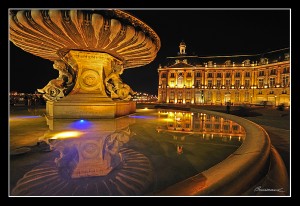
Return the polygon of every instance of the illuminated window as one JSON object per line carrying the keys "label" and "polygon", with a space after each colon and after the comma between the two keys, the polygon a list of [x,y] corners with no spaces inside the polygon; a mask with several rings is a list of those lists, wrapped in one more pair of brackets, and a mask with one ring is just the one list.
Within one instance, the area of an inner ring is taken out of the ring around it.
{"label": "illuminated window", "polygon": [[245,80],[245,87],[246,89],[250,87],[250,80]]}
{"label": "illuminated window", "polygon": [[212,80],[208,80],[208,88],[211,88],[212,86]]}
{"label": "illuminated window", "polygon": [[219,101],[221,100],[221,95],[220,91],[217,91],[216,96],[216,100]]}
{"label": "illuminated window", "polygon": [[174,78],[175,76],[174,72],[173,74],[172,72],[170,75],[171,78]]}
{"label": "illuminated window", "polygon": [[240,80],[235,80],[235,87],[238,88],[240,87]]}
{"label": "illuminated window", "polygon": [[245,92],[245,101],[248,102],[249,100],[249,92]]}
{"label": "illuminated window", "polygon": [[233,124],[232,129],[236,131],[239,130],[239,126],[238,125],[234,125]]}
{"label": "illuminated window", "polygon": [[173,100],[175,99],[175,95],[174,91],[171,91],[170,94],[170,99]]}
{"label": "illuminated window", "polygon": [[208,78],[212,78],[213,77],[212,73],[208,73]]}
{"label": "illuminated window", "polygon": [[264,71],[259,71],[259,76],[264,76],[264,74],[265,76]]}
{"label": "illuminated window", "polygon": [[186,94],[186,99],[189,100],[191,99],[191,93],[188,91]]}
{"label": "illuminated window", "polygon": [[212,93],[213,92],[209,91],[207,93],[207,100],[210,101],[211,101]]}
{"label": "illuminated window", "polygon": [[181,87],[179,88],[183,87],[183,78],[184,77],[180,76],[179,75],[177,83],[178,87]]}
{"label": "illuminated window", "polygon": [[228,89],[231,85],[231,80],[226,80],[225,84]]}
{"label": "illuminated window", "polygon": [[282,82],[283,86],[287,86],[288,84],[289,79],[288,76],[283,76]]}
{"label": "illuminated window", "polygon": [[263,88],[264,79],[263,81],[263,79],[259,79],[258,86],[259,88]]}
{"label": "illuminated window", "polygon": [[219,88],[221,87],[221,80],[217,80],[217,84],[216,87]]}
{"label": "illuminated window", "polygon": [[284,68],[283,71],[283,73],[289,73],[289,69],[288,68]]}
{"label": "illuminated window", "polygon": [[275,85],[275,78],[273,77],[269,79],[269,85],[270,87],[274,87]]}
{"label": "illuminated window", "polygon": [[235,101],[238,102],[239,102],[239,92],[235,92]]}

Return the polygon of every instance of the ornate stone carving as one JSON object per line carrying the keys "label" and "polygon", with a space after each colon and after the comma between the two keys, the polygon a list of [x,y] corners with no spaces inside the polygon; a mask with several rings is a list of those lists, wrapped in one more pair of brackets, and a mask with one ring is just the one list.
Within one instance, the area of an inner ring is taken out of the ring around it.
{"label": "ornate stone carving", "polygon": [[124,69],[123,65],[119,63],[116,61],[112,61],[112,71],[104,80],[107,91],[107,92],[111,97],[113,99],[130,100],[130,98],[137,92],[135,92],[131,89],[129,85],[125,84],[120,77],[121,74],[123,73]]}
{"label": "ornate stone carving", "polygon": [[69,71],[66,65],[63,61],[59,60],[55,60],[53,66],[53,68],[59,71],[59,75],[58,78],[51,80],[45,87],[41,89],[37,89],[38,92],[44,94],[43,96],[46,100],[51,101],[56,101],[63,97],[69,92],[69,88],[71,88],[73,84],[73,76]]}
{"label": "ornate stone carving", "polygon": [[139,19],[124,11],[112,9],[108,10],[36,10],[10,10],[9,18],[10,24],[10,40],[17,46],[30,53],[52,61],[60,59],[71,50],[89,51],[98,52],[105,52],[125,62],[124,69],[142,66],[153,61],[161,45],[158,35],[147,25]]}

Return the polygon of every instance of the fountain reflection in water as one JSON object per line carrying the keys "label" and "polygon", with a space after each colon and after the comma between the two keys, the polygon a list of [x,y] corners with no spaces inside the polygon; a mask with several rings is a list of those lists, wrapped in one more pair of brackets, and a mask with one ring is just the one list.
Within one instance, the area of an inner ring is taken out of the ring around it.
{"label": "fountain reflection in water", "polygon": [[[152,194],[180,181],[199,173],[218,163],[227,157],[239,147],[245,137],[244,128],[234,122],[224,118],[207,114],[165,110],[158,111],[149,109],[126,117],[114,119],[89,120],[85,119],[72,120],[46,119],[49,129],[40,140],[48,145],[53,150],[42,164],[37,165],[24,174],[13,188],[11,194],[18,196],[72,196],[142,195]],[[206,178],[203,175],[203,185],[204,187]],[[46,151],[52,151],[48,147]]]}

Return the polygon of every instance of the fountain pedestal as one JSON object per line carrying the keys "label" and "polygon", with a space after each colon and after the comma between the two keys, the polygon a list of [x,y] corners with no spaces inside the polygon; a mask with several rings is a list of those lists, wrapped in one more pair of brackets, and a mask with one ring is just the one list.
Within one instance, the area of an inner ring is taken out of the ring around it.
{"label": "fountain pedestal", "polygon": [[73,68],[76,74],[75,84],[68,96],[57,101],[47,101],[46,112],[48,117],[55,118],[112,118],[130,114],[135,112],[135,102],[127,101],[114,101],[107,95],[104,83],[104,79],[113,72],[112,64],[115,62],[122,63],[121,61],[106,53],[96,52],[77,51],[71,50],[64,56],[64,60]]}

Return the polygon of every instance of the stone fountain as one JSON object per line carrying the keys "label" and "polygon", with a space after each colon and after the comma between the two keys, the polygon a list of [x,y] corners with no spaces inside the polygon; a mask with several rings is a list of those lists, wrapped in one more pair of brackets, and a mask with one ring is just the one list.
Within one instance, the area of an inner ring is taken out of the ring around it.
{"label": "stone fountain", "polygon": [[135,103],[130,101],[131,97],[135,92],[127,84],[123,82],[120,76],[125,69],[143,66],[153,61],[161,45],[159,37],[152,29],[139,19],[126,12],[119,10],[112,9],[110,10],[11,10],[9,15],[10,29],[10,41],[25,51],[35,55],[54,62],[53,68],[59,71],[59,75],[56,79],[50,80],[46,86],[38,90],[47,101],[46,112],[48,118],[66,119],[73,118],[113,118],[129,114],[135,112]]}
{"label": "stone fountain", "polygon": [[[125,182],[117,175],[127,168],[135,173],[143,171],[139,178],[150,179],[151,171],[148,159],[141,154],[132,150],[120,147],[129,140],[131,134],[129,126],[129,121],[126,117],[118,118],[135,112],[136,107],[135,102],[129,100],[135,93],[120,77],[125,69],[143,66],[153,61],[161,46],[159,37],[153,30],[142,21],[127,12],[115,9],[103,10],[55,10],[10,10],[9,17],[10,41],[25,51],[53,62],[53,68],[59,72],[58,77],[49,81],[47,85],[37,90],[46,100],[46,118],[49,129],[45,134],[46,139],[52,139],[58,134],[66,134],[72,128],[71,134],[80,132],[80,139],[70,136],[67,140],[63,139],[56,141],[55,145],[60,154],[55,160],[47,162],[28,172],[18,182],[16,186],[12,191],[13,195],[45,194],[74,195],[75,190],[95,183],[104,184],[101,188],[106,187],[109,195],[119,194],[126,195],[124,191],[113,193],[110,188],[118,187],[117,181]],[[52,171],[51,175],[57,183],[66,185],[64,192],[55,190],[56,185],[49,187],[48,171]],[[92,128],[84,128],[79,131],[69,126],[79,121],[91,122]],[[132,185],[127,185],[138,194],[148,188],[146,182],[142,188],[139,183],[136,188]],[[40,176],[39,180],[35,179],[36,175]],[[136,165],[137,161],[144,164]],[[100,191],[97,195],[105,194]],[[107,184],[114,184],[108,188]],[[131,180],[136,177],[127,177]],[[39,189],[34,188],[39,184]],[[85,194],[85,191],[77,194]],[[75,185],[77,189],[71,188]]]}

